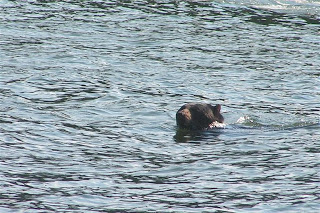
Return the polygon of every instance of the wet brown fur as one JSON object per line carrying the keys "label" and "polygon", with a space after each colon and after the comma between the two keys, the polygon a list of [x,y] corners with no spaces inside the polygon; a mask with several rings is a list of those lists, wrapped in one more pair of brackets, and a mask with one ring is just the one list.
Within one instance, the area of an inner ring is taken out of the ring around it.
{"label": "wet brown fur", "polygon": [[223,117],[220,113],[221,107],[221,105],[219,105],[213,106],[209,104],[197,103],[189,103],[184,105],[180,108],[176,114],[176,118],[177,124],[179,127],[188,129],[197,130],[202,130],[208,128],[213,122],[217,122],[221,123],[225,122]]}

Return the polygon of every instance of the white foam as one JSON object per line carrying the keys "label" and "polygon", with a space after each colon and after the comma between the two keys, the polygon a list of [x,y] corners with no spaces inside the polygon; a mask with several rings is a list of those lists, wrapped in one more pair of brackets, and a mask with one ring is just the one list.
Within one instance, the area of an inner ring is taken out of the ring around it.
{"label": "white foam", "polygon": [[225,128],[226,126],[226,124],[225,123],[221,123],[214,121],[216,122],[211,123],[209,126],[209,128]]}
{"label": "white foam", "polygon": [[239,118],[236,123],[242,124],[248,121],[251,121],[252,123],[252,121],[249,116],[243,116]]}

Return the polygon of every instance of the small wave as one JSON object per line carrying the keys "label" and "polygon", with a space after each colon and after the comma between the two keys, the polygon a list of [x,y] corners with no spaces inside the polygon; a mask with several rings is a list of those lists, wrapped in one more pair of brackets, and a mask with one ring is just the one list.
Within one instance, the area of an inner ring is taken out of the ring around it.
{"label": "small wave", "polygon": [[246,115],[241,117],[234,123],[236,124],[245,125],[243,126],[252,127],[263,127],[264,125],[260,123],[259,124],[258,118],[257,118],[253,116],[250,116]]}
{"label": "small wave", "polygon": [[219,2],[225,4],[237,5],[246,6],[264,9],[293,14],[302,15],[311,15],[316,16],[320,19],[319,13],[320,15],[320,3],[319,1],[311,0],[221,0],[217,2]]}
{"label": "small wave", "polygon": [[319,121],[315,122],[309,121],[302,121],[286,124],[281,123],[269,124],[263,124],[263,123],[259,121],[257,117],[245,115],[246,116],[242,116],[233,124],[231,124],[231,128],[239,128],[243,129],[251,128],[249,129],[256,128],[260,129],[279,130],[289,130],[303,128],[318,128],[320,127],[320,123]]}

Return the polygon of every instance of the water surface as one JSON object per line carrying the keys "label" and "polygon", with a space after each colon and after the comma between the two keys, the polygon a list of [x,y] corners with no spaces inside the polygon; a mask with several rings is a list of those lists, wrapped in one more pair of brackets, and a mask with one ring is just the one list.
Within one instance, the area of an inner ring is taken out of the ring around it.
{"label": "water surface", "polygon": [[[315,212],[320,208],[319,159],[320,147],[319,118],[320,64],[319,3],[315,1],[260,1],[1,1],[0,6],[0,166],[0,212]],[[175,122],[175,112],[186,102],[220,103],[227,124],[226,128],[203,132],[188,132],[177,130]]]}

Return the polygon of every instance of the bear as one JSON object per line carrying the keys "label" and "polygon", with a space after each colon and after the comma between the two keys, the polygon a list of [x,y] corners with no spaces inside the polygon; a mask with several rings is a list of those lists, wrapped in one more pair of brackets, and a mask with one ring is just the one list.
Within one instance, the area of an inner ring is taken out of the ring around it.
{"label": "bear", "polygon": [[178,127],[180,128],[192,130],[203,130],[210,129],[217,126],[217,122],[222,125],[224,121],[224,117],[220,114],[221,109],[221,105],[219,104],[212,106],[211,104],[201,103],[188,103],[186,104],[185,104],[177,111],[176,116],[176,122]]}

